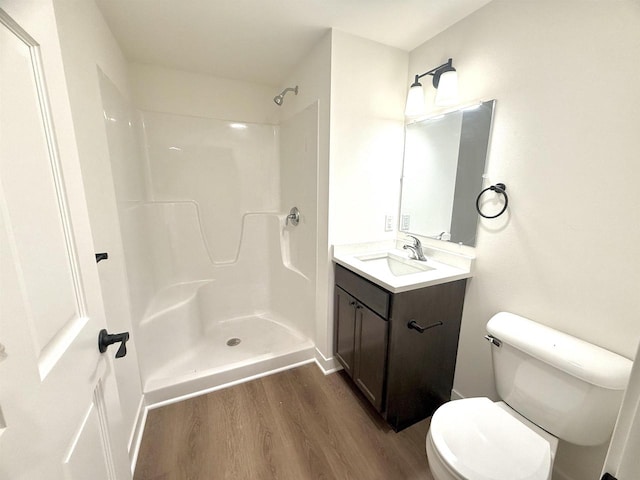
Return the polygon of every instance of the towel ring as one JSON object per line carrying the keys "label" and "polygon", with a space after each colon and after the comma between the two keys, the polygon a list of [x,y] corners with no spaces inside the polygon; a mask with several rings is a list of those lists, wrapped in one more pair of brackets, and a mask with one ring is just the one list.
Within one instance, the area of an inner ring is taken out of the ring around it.
{"label": "towel ring", "polygon": [[[498,183],[486,188],[480,192],[476,200],[476,209],[479,215],[485,218],[490,219],[496,218],[503,214],[506,210],[508,205],[508,197],[506,193],[506,185],[502,183]],[[481,211],[480,206],[480,200],[483,194],[488,191],[494,191],[504,196],[504,206],[497,214],[493,215],[486,215]]]}

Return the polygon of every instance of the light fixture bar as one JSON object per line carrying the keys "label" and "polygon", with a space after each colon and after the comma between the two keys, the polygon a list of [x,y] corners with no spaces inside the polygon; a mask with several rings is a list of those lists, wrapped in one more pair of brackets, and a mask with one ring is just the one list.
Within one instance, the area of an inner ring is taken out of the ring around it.
{"label": "light fixture bar", "polygon": [[436,97],[436,105],[450,105],[455,103],[457,99],[457,75],[456,70],[452,64],[452,58],[449,58],[447,62],[424,73],[415,75],[415,80],[411,85],[408,93],[405,114],[407,116],[415,116],[425,114],[424,97],[424,93],[419,79],[429,75],[433,77],[432,84],[437,90],[443,80],[442,91],[438,90]]}
{"label": "light fixture bar", "polygon": [[428,75],[432,75],[433,79],[432,83],[435,88],[438,88],[440,77],[444,72],[451,71],[455,71],[452,65],[452,58],[449,58],[447,62],[435,68],[424,73],[419,75],[415,75],[415,79],[411,87],[417,86],[421,85],[420,84],[419,80],[424,77]]}

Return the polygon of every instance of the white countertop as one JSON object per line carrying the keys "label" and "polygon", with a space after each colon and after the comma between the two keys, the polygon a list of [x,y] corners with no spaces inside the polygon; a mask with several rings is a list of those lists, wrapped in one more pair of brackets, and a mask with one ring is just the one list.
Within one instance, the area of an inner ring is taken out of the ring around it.
{"label": "white countertop", "polygon": [[[473,265],[475,258],[470,256],[451,252],[423,245],[423,251],[427,259],[426,263],[415,260],[409,259],[409,251],[400,249],[405,241],[389,241],[333,246],[333,261],[337,263],[393,293],[398,293],[472,277],[473,273]],[[382,268],[378,262],[369,262],[361,260],[357,257],[368,256],[386,252],[403,258],[407,264],[416,264],[417,269],[426,265],[432,270],[402,275],[395,275],[387,268]]]}

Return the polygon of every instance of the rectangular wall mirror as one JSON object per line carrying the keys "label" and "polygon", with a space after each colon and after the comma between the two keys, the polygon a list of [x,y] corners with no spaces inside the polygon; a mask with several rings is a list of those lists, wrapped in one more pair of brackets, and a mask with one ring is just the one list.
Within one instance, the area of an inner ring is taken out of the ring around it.
{"label": "rectangular wall mirror", "polygon": [[400,231],[445,240],[475,247],[478,217],[475,207],[476,199],[482,188],[495,99],[436,116],[430,117],[406,125],[404,160],[401,197]]}

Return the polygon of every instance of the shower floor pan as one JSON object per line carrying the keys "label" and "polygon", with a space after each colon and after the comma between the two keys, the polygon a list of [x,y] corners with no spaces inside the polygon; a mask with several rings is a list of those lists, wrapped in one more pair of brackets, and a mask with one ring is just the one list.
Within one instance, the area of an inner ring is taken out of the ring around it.
{"label": "shower floor pan", "polygon": [[314,357],[314,343],[297,332],[271,319],[265,314],[222,321],[210,328],[196,344],[146,380],[144,388],[147,405],[157,406],[211,391],[258,376],[311,361]]}

